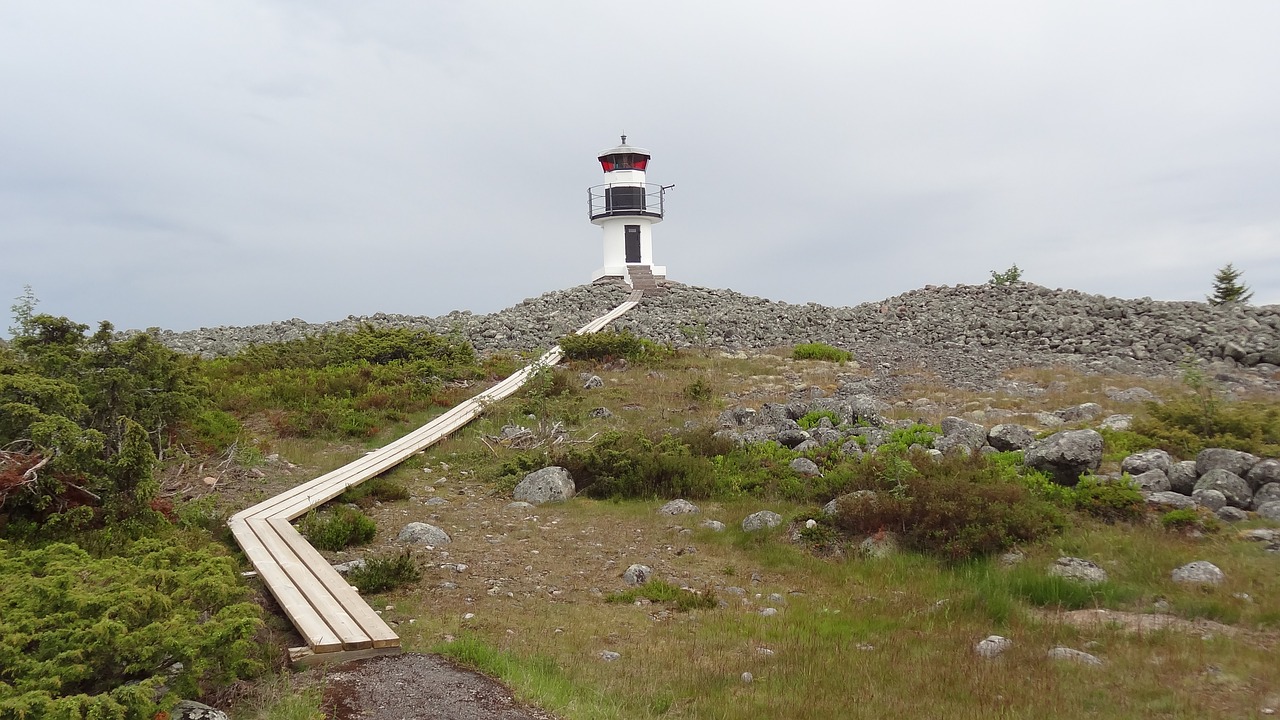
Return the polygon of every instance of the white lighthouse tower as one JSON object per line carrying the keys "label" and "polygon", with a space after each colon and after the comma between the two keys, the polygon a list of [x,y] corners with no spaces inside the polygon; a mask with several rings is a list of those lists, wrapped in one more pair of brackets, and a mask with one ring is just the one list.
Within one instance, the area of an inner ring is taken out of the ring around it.
{"label": "white lighthouse tower", "polygon": [[646,167],[651,155],[647,150],[628,145],[624,134],[619,146],[602,151],[598,157],[604,171],[606,183],[589,188],[589,211],[591,222],[603,228],[603,266],[594,273],[593,280],[610,277],[622,278],[634,287],[639,278],[666,278],[666,267],[653,265],[652,226],[663,219],[663,200],[666,187],[646,182]]}

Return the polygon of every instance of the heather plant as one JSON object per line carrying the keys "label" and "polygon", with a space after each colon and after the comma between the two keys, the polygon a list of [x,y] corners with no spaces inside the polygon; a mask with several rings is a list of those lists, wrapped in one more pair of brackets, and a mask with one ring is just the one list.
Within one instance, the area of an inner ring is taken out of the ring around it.
{"label": "heather plant", "polygon": [[312,545],[318,548],[333,551],[342,550],[354,545],[366,544],[373,539],[377,529],[374,521],[359,510],[344,506],[338,506],[331,511],[311,512],[301,521],[299,529]]}
{"label": "heather plant", "polygon": [[792,358],[799,360],[816,360],[841,363],[853,360],[853,354],[847,351],[825,343],[817,342],[796,344],[792,351]]}
{"label": "heather plant", "polygon": [[412,584],[421,579],[422,574],[410,551],[406,550],[404,552],[391,556],[367,558],[363,565],[350,571],[346,579],[364,594],[380,593]]}
{"label": "heather plant", "polygon": [[629,330],[607,330],[590,334],[572,334],[561,338],[558,342],[566,357],[572,360],[592,360],[603,361],[621,358],[639,362],[652,362],[673,356],[675,352],[673,348],[636,335]]}

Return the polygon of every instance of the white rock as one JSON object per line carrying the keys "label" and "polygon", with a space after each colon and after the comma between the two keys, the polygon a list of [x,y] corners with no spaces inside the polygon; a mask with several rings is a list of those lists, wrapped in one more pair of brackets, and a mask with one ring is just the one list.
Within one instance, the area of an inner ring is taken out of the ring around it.
{"label": "white rock", "polygon": [[998,656],[1013,646],[1013,642],[1008,638],[997,635],[992,635],[975,644],[975,652],[980,656],[986,658],[993,658]]}
{"label": "white rock", "polygon": [[1085,652],[1065,647],[1060,646],[1052,648],[1048,651],[1047,655],[1048,659],[1069,661],[1092,666],[1099,666],[1103,665],[1103,661],[1095,656]]}
{"label": "white rock", "polygon": [[1215,564],[1205,561],[1194,561],[1172,571],[1171,578],[1175,583],[1187,585],[1209,585],[1213,586],[1220,585],[1225,579],[1224,573]]}

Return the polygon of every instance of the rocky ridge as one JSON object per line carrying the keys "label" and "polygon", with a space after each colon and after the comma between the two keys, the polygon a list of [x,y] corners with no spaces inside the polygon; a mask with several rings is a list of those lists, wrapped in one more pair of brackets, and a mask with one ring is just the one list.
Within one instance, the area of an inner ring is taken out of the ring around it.
{"label": "rocky ridge", "polygon": [[[1009,285],[930,286],[881,301],[845,307],[778,302],[739,293],[667,282],[665,295],[647,299],[613,325],[679,347],[700,344],[728,350],[757,350],[816,340],[852,350],[857,357],[912,362],[924,349],[945,375],[948,365],[959,363],[957,378],[985,368],[999,370],[1021,364],[1070,363],[1112,372],[1162,372],[1189,358],[1220,360],[1232,366],[1256,367],[1265,374],[1280,371],[1280,305],[1214,307],[1202,302],[1112,298],[1069,290],[1056,290],[1022,282]],[[481,352],[542,349],[625,300],[629,289],[620,283],[606,282],[550,292],[489,315],[457,311],[438,317],[380,314],[314,324],[297,319],[248,327],[220,327],[186,331],[151,330],[155,337],[174,350],[207,356],[229,355],[250,344],[291,340],[310,334],[353,330],[363,325],[420,329],[442,334],[456,333],[466,338]],[[978,364],[957,359],[981,357]]]}

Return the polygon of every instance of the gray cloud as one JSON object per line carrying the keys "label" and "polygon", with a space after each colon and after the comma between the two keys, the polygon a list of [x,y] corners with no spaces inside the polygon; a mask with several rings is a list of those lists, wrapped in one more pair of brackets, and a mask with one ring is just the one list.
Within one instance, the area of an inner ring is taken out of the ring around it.
{"label": "gray cloud", "polygon": [[1215,6],[1185,2],[774,3],[644,5],[372,2],[68,3],[16,2],[0,7],[0,81],[7,90],[0,136],[0,291],[16,297],[29,282],[49,311],[131,327],[242,324],[297,316],[317,320],[381,311],[436,314],[459,308],[487,311],[587,279],[599,262],[599,231],[585,219],[585,188],[601,180],[593,155],[623,131],[655,153],[650,180],[676,184],[654,250],[676,280],[736,289],[790,301],[853,304],[932,284],[977,283],[1016,262],[1032,282],[1124,297],[1202,298],[1215,268],[1233,261],[1262,303],[1280,300],[1280,96],[1274,91],[1280,6],[1266,0]]}

